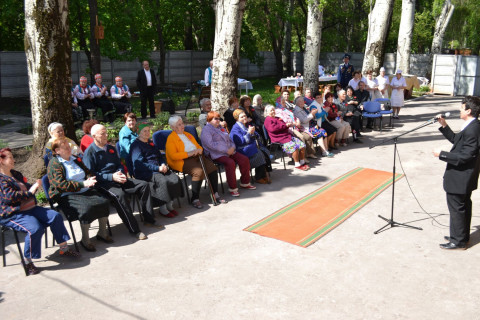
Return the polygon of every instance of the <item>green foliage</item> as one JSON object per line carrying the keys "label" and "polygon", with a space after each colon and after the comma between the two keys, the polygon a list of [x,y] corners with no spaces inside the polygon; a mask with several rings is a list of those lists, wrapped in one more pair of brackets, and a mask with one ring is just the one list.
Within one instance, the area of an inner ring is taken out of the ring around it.
{"label": "green foliage", "polygon": [[123,120],[123,118],[116,118],[112,124],[106,123],[102,123],[106,128],[107,132],[107,136],[108,142],[112,143],[116,143],[118,141],[119,137],[119,133],[122,128],[125,124]]}
{"label": "green foliage", "polygon": [[8,147],[8,143],[4,142],[1,138],[0,140],[0,149]]}
{"label": "green foliage", "polygon": [[198,118],[200,114],[199,112],[188,112],[186,117],[187,117],[188,122],[189,121],[194,121],[198,120]]}
{"label": "green foliage", "polygon": [[152,130],[154,131],[163,130],[169,129],[168,121],[170,117],[170,113],[168,112],[162,112],[158,114],[157,114],[155,118],[150,121],[151,123],[152,121],[153,126]]}
{"label": "green foliage", "polygon": [[0,3],[0,51],[24,51],[24,44],[23,40],[25,27],[24,14],[24,1],[12,0],[2,0]]}
{"label": "green foliage", "polygon": [[35,195],[36,199],[38,204],[47,204],[48,202],[48,201],[45,194],[43,190],[38,190],[36,194]]}

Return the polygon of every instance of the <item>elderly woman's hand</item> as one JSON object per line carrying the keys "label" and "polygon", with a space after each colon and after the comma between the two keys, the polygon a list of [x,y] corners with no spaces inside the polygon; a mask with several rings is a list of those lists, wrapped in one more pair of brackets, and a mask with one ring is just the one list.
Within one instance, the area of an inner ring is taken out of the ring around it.
{"label": "elderly woman's hand", "polygon": [[249,134],[252,135],[253,135],[255,131],[255,127],[253,126],[249,126],[248,131]]}
{"label": "elderly woman's hand", "polygon": [[168,167],[164,164],[163,163],[160,167],[159,165],[159,172],[162,173],[166,173],[168,171]]}
{"label": "elderly woman's hand", "polygon": [[96,184],[97,180],[96,182],[96,177],[94,176],[90,177],[88,179],[83,182],[84,186],[88,188],[92,187]]}

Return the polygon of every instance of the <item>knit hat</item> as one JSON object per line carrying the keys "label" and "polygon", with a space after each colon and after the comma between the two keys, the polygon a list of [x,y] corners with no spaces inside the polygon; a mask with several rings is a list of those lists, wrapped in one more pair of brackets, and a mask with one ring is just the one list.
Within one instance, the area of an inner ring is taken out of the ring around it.
{"label": "knit hat", "polygon": [[242,109],[236,109],[233,113],[233,118],[234,116],[235,120],[238,120],[240,115],[240,114],[245,113]]}
{"label": "knit hat", "polygon": [[139,124],[138,125],[138,131],[136,132],[140,133],[145,127],[150,127],[152,126],[151,123],[147,122],[143,122]]}

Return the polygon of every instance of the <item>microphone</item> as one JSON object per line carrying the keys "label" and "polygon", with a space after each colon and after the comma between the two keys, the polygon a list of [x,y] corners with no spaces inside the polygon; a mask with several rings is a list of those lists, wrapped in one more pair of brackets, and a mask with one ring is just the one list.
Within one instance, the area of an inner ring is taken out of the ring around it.
{"label": "microphone", "polygon": [[448,118],[450,116],[450,112],[446,112],[446,113],[443,114],[443,113],[438,116],[435,116],[433,119],[429,120],[433,123],[437,122],[439,118]]}

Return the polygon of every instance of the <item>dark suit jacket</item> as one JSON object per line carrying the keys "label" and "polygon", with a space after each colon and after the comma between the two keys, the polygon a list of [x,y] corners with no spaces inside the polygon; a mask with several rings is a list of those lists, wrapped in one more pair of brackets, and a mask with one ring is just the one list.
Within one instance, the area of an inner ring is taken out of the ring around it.
{"label": "dark suit jacket", "polygon": [[[142,68],[143,69],[139,70],[137,75],[136,82],[137,86],[142,94],[145,92],[147,88],[147,81],[144,69]],[[155,75],[155,73],[151,68],[150,70],[153,90],[154,95],[157,83]]]}
{"label": "dark suit jacket", "polygon": [[447,162],[447,166],[444,176],[444,189],[447,193],[460,194],[466,194],[477,189],[480,165],[480,158],[479,154],[480,142],[480,123],[476,118],[462,131],[456,134],[447,126],[439,129],[448,140],[454,144],[450,152],[442,151],[439,156],[440,160]]}

